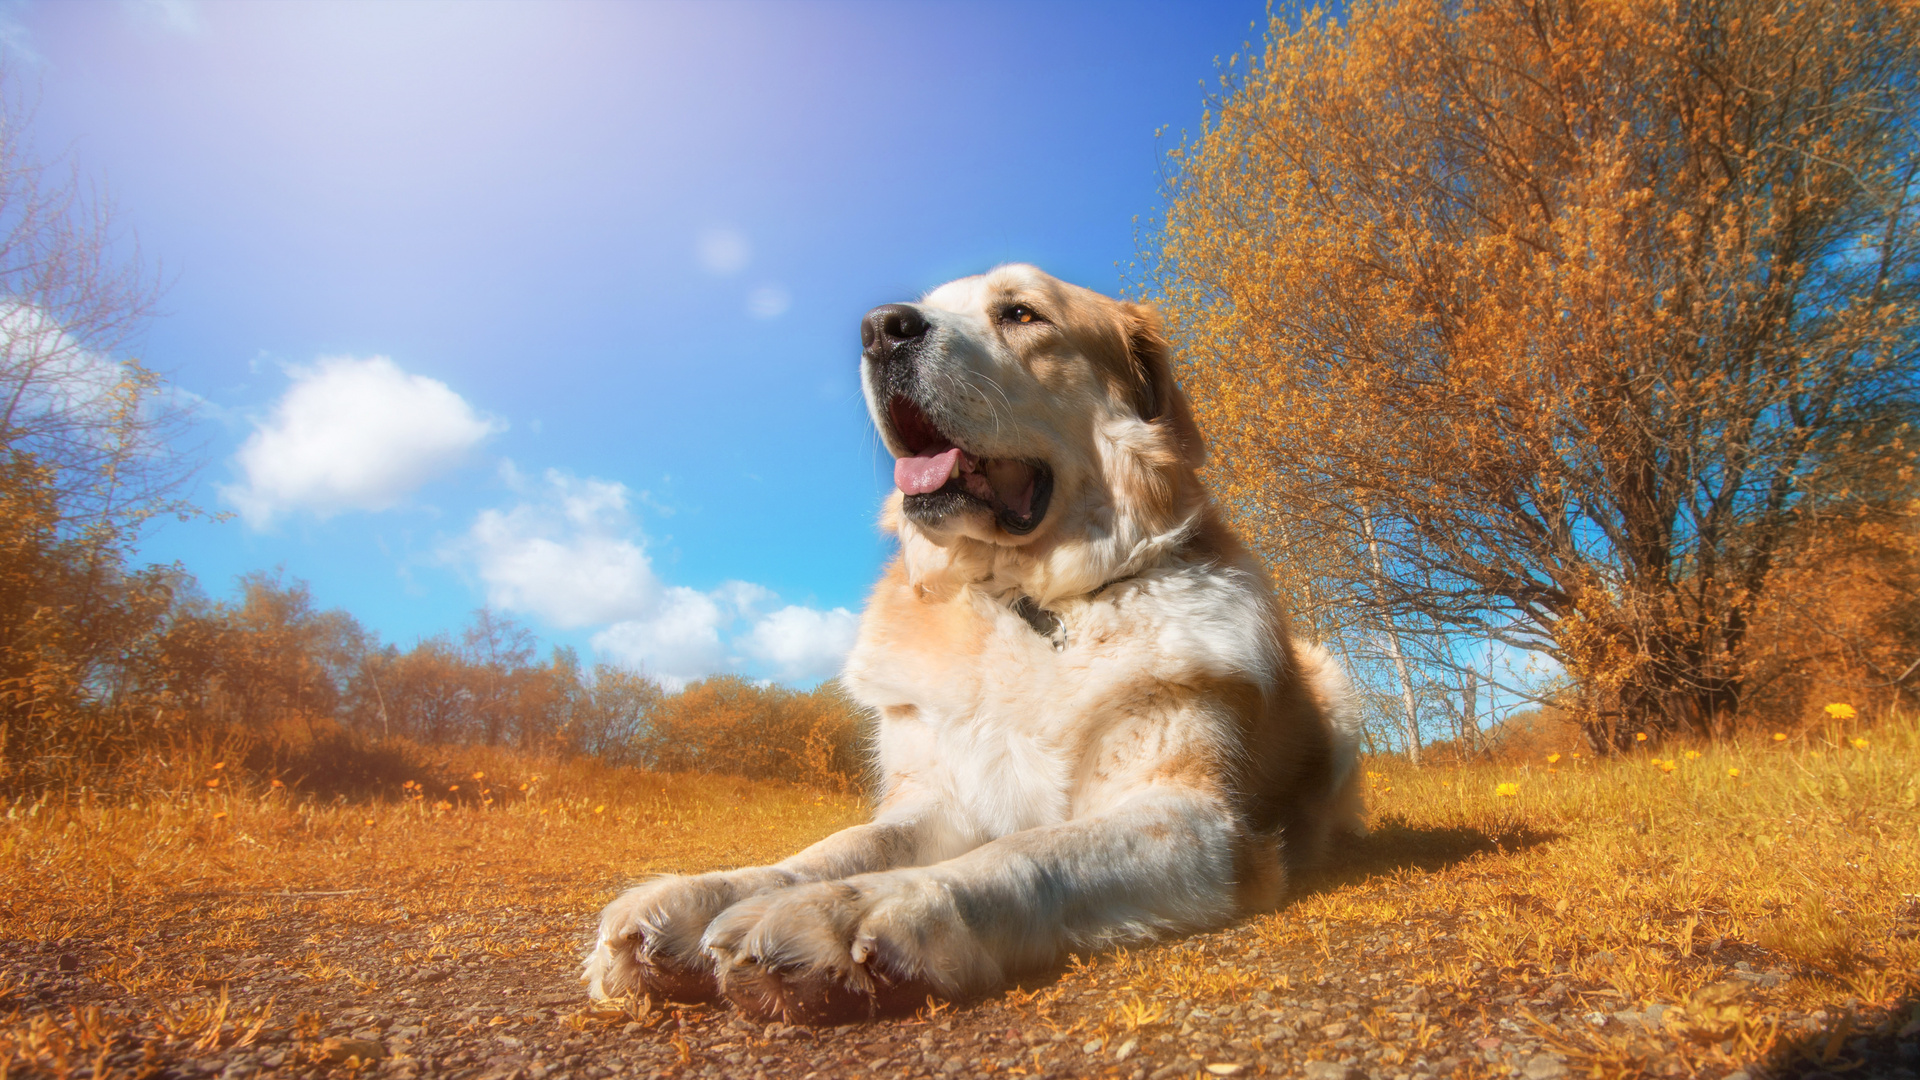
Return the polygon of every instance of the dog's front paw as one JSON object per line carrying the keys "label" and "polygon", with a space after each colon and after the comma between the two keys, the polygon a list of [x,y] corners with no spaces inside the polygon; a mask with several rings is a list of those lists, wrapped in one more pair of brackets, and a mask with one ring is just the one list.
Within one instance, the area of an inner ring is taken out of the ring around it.
{"label": "dog's front paw", "polygon": [[594,999],[616,998],[636,991],[674,1000],[701,1001],[719,996],[713,962],[700,946],[703,933],[715,916],[740,899],[764,887],[776,887],[785,881],[759,882],[736,872],[659,878],[626,891],[603,910],[596,945],[586,959],[582,979]]}
{"label": "dog's front paw", "polygon": [[748,899],[727,909],[708,926],[703,945],[717,967],[720,990],[738,1007],[756,1019],[808,1024],[832,1024],[912,1011],[930,996],[954,998],[988,989],[1000,981],[1000,968],[960,917],[948,890],[928,875],[904,871],[787,888]]}

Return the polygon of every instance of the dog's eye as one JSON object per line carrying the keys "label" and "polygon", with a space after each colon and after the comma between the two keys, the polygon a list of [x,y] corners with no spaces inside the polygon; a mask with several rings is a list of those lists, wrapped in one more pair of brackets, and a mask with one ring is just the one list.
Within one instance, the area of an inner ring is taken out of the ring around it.
{"label": "dog's eye", "polygon": [[1012,305],[1002,310],[1001,317],[1003,321],[1024,323],[1043,322],[1046,321],[1032,310],[1024,305]]}

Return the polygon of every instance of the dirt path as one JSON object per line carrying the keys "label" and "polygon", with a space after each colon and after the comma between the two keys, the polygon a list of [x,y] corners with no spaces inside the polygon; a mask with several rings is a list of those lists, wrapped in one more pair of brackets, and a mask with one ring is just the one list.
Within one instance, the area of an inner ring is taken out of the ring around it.
{"label": "dirt path", "polygon": [[[1298,910],[1158,947],[1091,958],[983,1001],[906,1019],[824,1030],[752,1025],[725,1008],[653,1004],[630,1016],[589,1014],[574,974],[590,925],[579,882],[516,889],[516,906],[488,908],[469,886],[457,903],[424,904],[409,886],[275,896],[178,895],[152,908],[149,931],[129,941],[89,936],[85,925],[49,919],[44,941],[0,941],[0,1017],[8,1014],[14,1075],[321,1076],[592,1078],[611,1076],[812,1078],[1026,1076],[1069,1077],[1299,1076],[1319,1080],[1403,1080],[1430,1076],[1555,1078],[1585,1075],[1913,1078],[1920,1067],[1920,1005],[1911,992],[1893,1009],[1861,1009],[1849,1015],[1799,1014],[1782,1004],[1792,979],[1817,978],[1740,942],[1715,942],[1673,963],[1712,966],[1721,981],[1684,1011],[1633,1002],[1562,963],[1494,970],[1468,957],[1457,926],[1475,914],[1451,910],[1419,867],[1369,876],[1356,894],[1356,910],[1428,910],[1423,920],[1305,920]],[[231,926],[236,948],[199,954],[193,993],[142,988],[145,964],[162,965],[180,920]],[[1712,1020],[1764,1014],[1774,1035],[1764,1047],[1717,1036]],[[1414,972],[1453,971],[1437,981]]]}

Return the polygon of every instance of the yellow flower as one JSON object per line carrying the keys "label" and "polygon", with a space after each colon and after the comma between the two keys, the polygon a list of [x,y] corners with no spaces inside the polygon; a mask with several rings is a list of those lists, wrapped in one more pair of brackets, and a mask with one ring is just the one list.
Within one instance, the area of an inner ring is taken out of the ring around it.
{"label": "yellow flower", "polygon": [[1504,782],[1497,785],[1496,792],[1496,797],[1516,797],[1518,792],[1518,784],[1511,782]]}
{"label": "yellow flower", "polygon": [[528,790],[529,785],[527,783],[523,783],[519,786],[519,790],[523,792]]}
{"label": "yellow flower", "polygon": [[604,804],[597,806],[592,813],[598,814],[602,814],[606,808]]}
{"label": "yellow flower", "polygon": [[213,779],[210,779],[205,782],[205,786],[210,789],[217,788],[220,784],[220,780],[217,778]]}
{"label": "yellow flower", "polygon": [[1700,757],[1701,753],[1699,751],[1690,749],[1684,752],[1684,757],[1688,760],[1694,760]]}
{"label": "yellow flower", "polygon": [[1849,703],[1830,703],[1824,707],[1824,711],[1828,717],[1837,720],[1850,720],[1855,719],[1857,714],[1855,708]]}
{"label": "yellow flower", "polygon": [[1869,740],[1863,737],[1858,737],[1851,740],[1852,745],[1857,749],[1866,749],[1870,745]]}
{"label": "yellow flower", "polygon": [[479,781],[484,779],[484,772],[476,771],[472,776],[472,780]]}
{"label": "yellow flower", "polygon": [[1778,742],[1786,741],[1788,737],[1784,732],[1775,732],[1772,737],[1773,741]]}
{"label": "yellow flower", "polygon": [[1648,736],[1643,732],[1635,734],[1635,739],[1638,742],[1643,742],[1647,740]]}
{"label": "yellow flower", "polygon": [[1561,755],[1557,753],[1548,754],[1547,761],[1550,764],[1556,764],[1561,759]]}
{"label": "yellow flower", "polygon": [[449,785],[448,790],[450,792],[456,792],[460,789],[458,784],[452,784],[454,785]]}
{"label": "yellow flower", "polygon": [[1740,769],[1736,767],[1730,767],[1728,770],[1728,776],[1732,778],[1738,778],[1740,775]]}
{"label": "yellow flower", "polygon": [[281,788],[285,786],[282,781],[278,779],[273,779],[270,784],[271,787],[276,788]]}
{"label": "yellow flower", "polygon": [[1670,773],[1676,770],[1678,764],[1673,760],[1668,760],[1657,763],[1664,773]]}

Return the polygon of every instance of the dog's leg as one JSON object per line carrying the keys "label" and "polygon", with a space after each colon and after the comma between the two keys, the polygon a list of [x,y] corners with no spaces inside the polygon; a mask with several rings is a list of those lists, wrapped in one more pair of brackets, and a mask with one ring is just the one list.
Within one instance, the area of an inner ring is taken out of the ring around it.
{"label": "dog's leg", "polygon": [[689,876],[661,876],[626,891],[603,910],[595,946],[584,962],[582,979],[595,999],[615,998],[630,992],[645,992],[680,1001],[712,999],[718,992],[712,960],[699,946],[708,924],[721,911],[746,898],[795,885],[913,864],[920,849],[917,826],[911,822],[868,824],[845,829],[774,865]]}
{"label": "dog's leg", "polygon": [[928,996],[964,997],[997,987],[1008,975],[1052,964],[1069,947],[1094,947],[1218,925],[1232,916],[1236,903],[1236,858],[1242,835],[1231,812],[1219,797],[1193,790],[1162,788],[1140,795],[1104,814],[1009,835],[935,865],[890,870],[763,893],[732,906],[710,923],[703,943],[719,967],[723,992],[756,1018],[830,1024],[911,1008]]}

